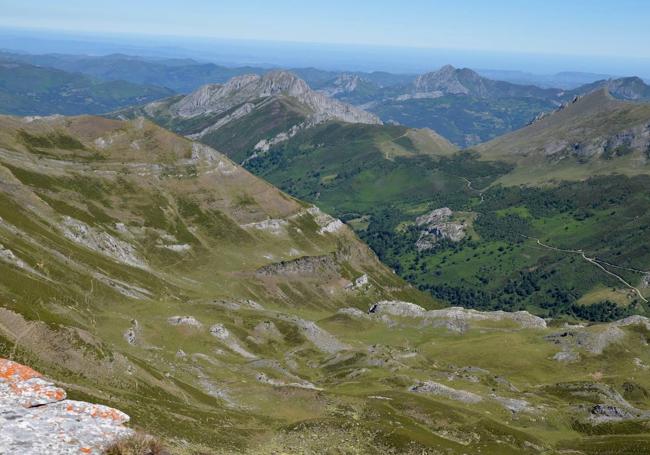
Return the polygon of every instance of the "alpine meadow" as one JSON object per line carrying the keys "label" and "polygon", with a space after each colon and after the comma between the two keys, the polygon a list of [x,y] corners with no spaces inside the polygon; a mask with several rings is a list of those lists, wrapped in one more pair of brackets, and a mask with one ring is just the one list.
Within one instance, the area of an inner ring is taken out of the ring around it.
{"label": "alpine meadow", "polygon": [[638,455],[650,453],[650,56],[648,51],[650,7],[640,0],[522,3],[511,0],[455,2],[414,0],[409,6],[390,1],[273,2],[114,2],[110,5],[33,1],[5,2],[0,20],[0,455],[191,455],[508,455]]}

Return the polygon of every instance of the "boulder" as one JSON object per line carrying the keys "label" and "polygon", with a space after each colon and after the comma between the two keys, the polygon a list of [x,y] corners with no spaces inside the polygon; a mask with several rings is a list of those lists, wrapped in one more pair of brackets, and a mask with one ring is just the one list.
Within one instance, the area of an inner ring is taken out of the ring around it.
{"label": "boulder", "polygon": [[408,389],[412,392],[421,393],[426,393],[443,397],[451,400],[463,402],[464,403],[475,404],[484,401],[482,397],[472,392],[456,389],[446,386],[446,385],[431,381],[425,381],[425,382],[412,386]]}
{"label": "boulder", "polygon": [[111,444],[120,439],[129,436],[134,432],[123,425],[130,420],[127,415],[115,409],[101,405],[66,399],[66,392],[30,368],[12,361],[0,358],[0,454],[40,455],[45,454],[101,454]]}

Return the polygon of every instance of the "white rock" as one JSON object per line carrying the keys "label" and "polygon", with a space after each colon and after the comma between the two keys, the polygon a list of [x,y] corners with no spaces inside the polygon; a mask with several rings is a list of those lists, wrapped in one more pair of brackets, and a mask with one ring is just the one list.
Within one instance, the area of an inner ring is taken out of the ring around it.
{"label": "white rock", "polygon": [[202,327],[202,324],[192,316],[174,316],[169,318],[168,319],[168,323],[175,326],[184,325],[188,326],[197,327],[197,328]]}
{"label": "white rock", "polygon": [[455,389],[439,383],[430,381],[427,381],[420,384],[412,386],[409,390],[413,392],[423,393],[427,393],[444,397],[456,401],[473,404],[480,403],[483,399],[480,395],[467,391]]}

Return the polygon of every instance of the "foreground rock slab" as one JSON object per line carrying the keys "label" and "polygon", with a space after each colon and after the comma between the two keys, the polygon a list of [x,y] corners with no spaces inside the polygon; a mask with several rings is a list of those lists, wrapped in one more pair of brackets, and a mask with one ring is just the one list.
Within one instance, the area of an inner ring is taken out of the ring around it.
{"label": "foreground rock slab", "polygon": [[132,430],[123,425],[130,419],[127,415],[115,409],[105,406],[66,399],[66,392],[30,368],[12,361],[0,358],[0,455],[87,454],[101,454],[106,447],[117,440],[132,434]]}

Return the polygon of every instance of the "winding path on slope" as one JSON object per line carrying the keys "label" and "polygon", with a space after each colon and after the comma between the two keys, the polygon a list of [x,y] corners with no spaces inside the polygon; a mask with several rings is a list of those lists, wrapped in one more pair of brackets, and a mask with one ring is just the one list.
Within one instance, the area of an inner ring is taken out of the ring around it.
{"label": "winding path on slope", "polygon": [[646,304],[648,301],[643,295],[638,288],[628,283],[625,279],[605,268],[603,264],[613,267],[644,274],[650,274],[649,272],[636,269],[617,266],[594,258],[588,257],[583,250],[579,249],[578,250],[564,249],[545,244],[539,239],[521,234],[522,237],[536,241],[538,245],[551,250],[560,252],[580,255],[583,259],[599,268],[606,273],[614,277],[630,289],[634,291],[642,301],[643,300]]}
{"label": "winding path on slope", "polygon": [[471,191],[476,192],[479,194],[480,198],[479,205],[483,203],[484,201],[484,192],[488,189],[486,188],[479,190],[474,188],[471,181],[465,177],[460,177],[461,179],[465,181],[467,185],[467,189]]}

